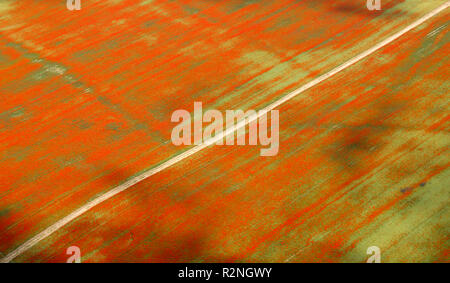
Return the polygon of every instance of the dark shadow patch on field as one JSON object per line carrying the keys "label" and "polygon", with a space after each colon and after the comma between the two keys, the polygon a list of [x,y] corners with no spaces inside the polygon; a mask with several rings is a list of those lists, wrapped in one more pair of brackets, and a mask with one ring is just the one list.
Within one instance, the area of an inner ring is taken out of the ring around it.
{"label": "dark shadow patch on field", "polygon": [[207,249],[206,244],[208,237],[204,232],[198,230],[189,234],[173,239],[168,242],[164,243],[164,245],[154,252],[153,252],[151,257],[152,261],[161,262],[229,262],[233,262],[233,259],[225,257],[215,256],[213,252]]}
{"label": "dark shadow patch on field", "polygon": [[[354,171],[358,171],[368,166],[367,162],[374,153],[384,147],[388,141],[386,140],[390,132],[395,130],[392,126],[385,122],[389,117],[406,106],[406,102],[386,102],[388,101],[372,105],[366,106],[368,110],[376,114],[356,125],[338,125],[337,136],[334,142],[325,148],[325,152],[331,159],[339,164],[343,169]],[[363,114],[356,113],[355,116]]]}
{"label": "dark shadow patch on field", "polygon": [[361,15],[366,17],[370,17],[387,16],[386,11],[404,2],[406,0],[400,0],[382,1],[381,6],[381,10],[369,10],[367,7],[367,0],[356,1],[352,0],[353,1],[343,0],[338,1],[318,0],[299,0],[299,2],[303,2],[310,6],[315,6],[319,4],[326,6],[331,13],[331,18],[333,15],[333,13],[340,14],[346,14]]}

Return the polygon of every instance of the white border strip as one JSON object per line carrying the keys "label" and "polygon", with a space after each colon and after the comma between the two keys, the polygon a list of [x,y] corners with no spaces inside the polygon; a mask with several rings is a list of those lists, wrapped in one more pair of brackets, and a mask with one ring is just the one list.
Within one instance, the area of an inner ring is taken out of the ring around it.
{"label": "white border strip", "polygon": [[0,264],[9,262],[58,230],[79,216],[83,214],[95,206],[103,202],[124,191],[132,186],[153,175],[173,165],[222,139],[226,136],[245,126],[249,123],[255,120],[294,97],[338,73],[361,60],[370,55],[379,49],[385,46],[444,10],[450,6],[450,0],[439,7],[400,31],[389,37],[362,53],[356,56],[339,66],[315,79],[290,93],[261,110],[257,114],[241,121],[220,134],[203,142],[203,143],[192,148],[183,153],[172,158],[162,164],[143,173],[114,188],[86,204],[55,223],[30,239],[16,249],[0,260]]}

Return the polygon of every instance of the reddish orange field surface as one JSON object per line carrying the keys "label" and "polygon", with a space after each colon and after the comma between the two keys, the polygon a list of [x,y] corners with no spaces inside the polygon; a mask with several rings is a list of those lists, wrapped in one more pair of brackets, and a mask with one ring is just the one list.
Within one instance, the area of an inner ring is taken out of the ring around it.
{"label": "reddish orange field surface", "polygon": [[[249,0],[187,1],[137,0],[83,1],[81,10],[68,11],[65,1],[4,0],[0,5],[0,260],[8,262],[66,262],[66,249],[72,245],[80,248],[83,262],[366,262],[368,247],[379,246],[382,262],[449,262],[450,194],[449,147],[450,143],[449,68],[449,2],[442,0],[384,0],[380,11],[368,11],[365,1],[348,0],[328,1]],[[175,110],[184,109],[193,113],[194,102],[202,102],[204,110],[266,109],[275,104],[279,114],[279,150],[275,156],[260,156],[261,146],[239,145],[175,146],[170,138],[175,124],[170,119]]]}

